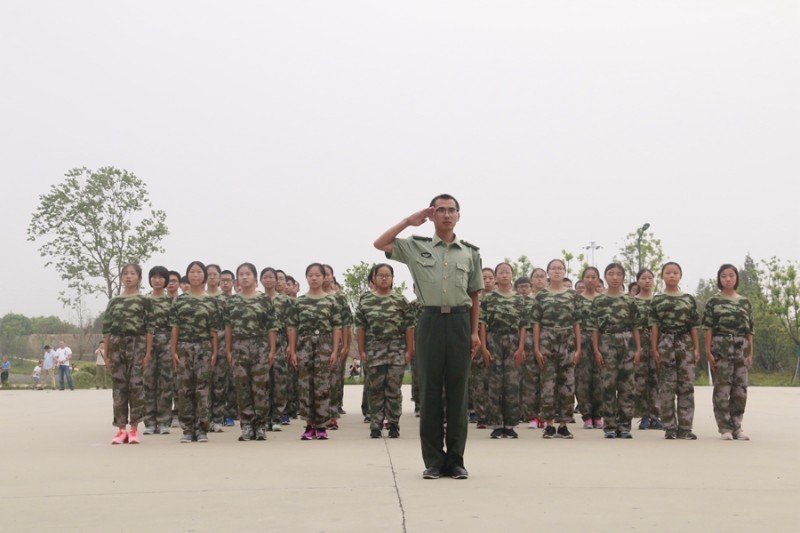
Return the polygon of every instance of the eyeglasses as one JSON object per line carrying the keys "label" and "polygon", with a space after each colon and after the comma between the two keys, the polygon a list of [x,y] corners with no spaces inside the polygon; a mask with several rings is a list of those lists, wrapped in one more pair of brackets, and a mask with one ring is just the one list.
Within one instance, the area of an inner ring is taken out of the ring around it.
{"label": "eyeglasses", "polygon": [[391,278],[394,276],[391,274],[376,274],[376,276],[374,277],[386,279],[387,278]]}
{"label": "eyeglasses", "polygon": [[453,216],[458,213],[458,209],[453,207],[439,207],[435,209],[435,213],[438,215],[442,216],[446,214],[449,215]]}

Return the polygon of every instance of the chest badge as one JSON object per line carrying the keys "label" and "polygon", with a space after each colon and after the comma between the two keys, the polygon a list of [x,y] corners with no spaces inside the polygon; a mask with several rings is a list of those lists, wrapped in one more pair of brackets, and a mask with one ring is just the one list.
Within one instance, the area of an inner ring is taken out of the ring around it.
{"label": "chest badge", "polygon": [[428,252],[422,252],[421,255],[422,257],[427,258],[431,258],[432,256],[432,254]]}

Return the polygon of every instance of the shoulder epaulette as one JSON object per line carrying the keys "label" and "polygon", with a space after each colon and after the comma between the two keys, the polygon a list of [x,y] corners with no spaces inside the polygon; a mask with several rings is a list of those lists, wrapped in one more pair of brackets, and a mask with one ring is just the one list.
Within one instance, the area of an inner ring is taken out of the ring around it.
{"label": "shoulder epaulette", "polygon": [[430,242],[432,241],[432,237],[428,237],[415,235],[412,235],[412,239],[419,241]]}
{"label": "shoulder epaulette", "polygon": [[464,240],[460,240],[461,243],[470,248],[476,251],[479,251],[479,247],[476,246]]}

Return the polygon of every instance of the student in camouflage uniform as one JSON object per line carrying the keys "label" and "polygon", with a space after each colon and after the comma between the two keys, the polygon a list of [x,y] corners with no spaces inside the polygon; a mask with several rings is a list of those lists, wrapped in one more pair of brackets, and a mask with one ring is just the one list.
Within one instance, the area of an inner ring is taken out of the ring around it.
{"label": "student in camouflage uniform", "polygon": [[[295,299],[287,294],[289,279],[294,284],[294,279],[286,275],[284,271],[278,269],[276,272],[276,293],[286,297],[278,302],[274,302],[279,319],[282,325],[281,334],[279,337],[279,347],[283,341],[282,347],[287,361],[287,369],[288,377],[285,388],[286,398],[284,412],[284,417],[282,417],[282,425],[289,425],[290,419],[297,418],[299,410],[298,383],[298,376],[296,368],[288,364],[288,354],[284,351],[289,340],[286,336],[286,328],[285,321],[289,312],[287,307],[294,303]],[[283,310],[280,309],[283,304]]]}
{"label": "student in camouflage uniform", "polygon": [[232,369],[236,385],[237,401],[239,407],[241,430],[240,441],[259,440],[266,440],[266,426],[269,422],[270,404],[270,385],[269,380],[270,368],[274,363],[276,352],[276,335],[278,324],[272,302],[266,294],[257,291],[257,274],[255,266],[250,263],[244,263],[237,268],[236,275],[241,291],[227,300],[224,313],[226,358]]}
{"label": "student in camouflage uniform", "polygon": [[414,329],[414,319],[407,299],[392,290],[394,273],[392,267],[384,263],[376,266],[374,274],[375,291],[366,293],[362,297],[355,318],[358,349],[365,371],[369,376],[365,385],[368,389],[368,400],[370,419],[370,438],[380,438],[383,421],[387,422],[388,434],[391,439],[399,437],[399,419],[402,413],[402,394],[401,390],[405,366],[411,361]]}
{"label": "student in camouflage uniform", "polygon": [[605,268],[604,275],[608,286],[608,290],[594,298],[589,322],[586,326],[592,333],[593,352],[596,363],[601,369],[603,392],[603,411],[605,438],[632,439],[631,422],[633,413],[634,393],[634,374],[641,352],[641,342],[636,319],[636,307],[632,297],[626,293],[624,285],[625,270],[619,263],[611,263]]}
{"label": "student in camouflage uniform", "polygon": [[[470,402],[473,410],[470,414],[470,422],[476,422],[477,428],[483,429],[487,428],[488,370],[491,364],[491,355],[483,339],[481,348],[472,359],[469,390]],[[484,283],[484,290],[481,294],[481,300],[487,295],[495,291],[496,285],[494,270],[488,267],[482,269],[482,276]]]}
{"label": "student in camouflage uniform", "polygon": [[692,431],[694,411],[694,390],[695,368],[700,356],[698,330],[700,319],[695,298],[691,295],[682,293],[679,284],[682,274],[680,266],[674,262],[668,262],[662,267],[661,276],[665,286],[665,293],[656,295],[653,299],[650,307],[651,347],[652,354],[660,371],[659,377],[661,414],[667,439],[677,439],[696,440],[697,436]]}
{"label": "student in camouflage uniform", "polygon": [[[219,357],[211,373],[211,382],[209,391],[210,405],[210,432],[223,432],[225,425],[234,425],[233,419],[236,413],[236,404],[228,405],[228,390],[233,384],[231,369],[226,357]],[[211,297],[218,307],[218,316],[223,317],[228,296],[220,288],[221,268],[214,263],[207,266],[208,276],[206,294]],[[224,327],[221,321],[217,333],[220,342],[224,337]]]}
{"label": "student in camouflage uniform", "polygon": [[705,343],[707,358],[714,375],[713,404],[715,417],[722,440],[750,440],[749,436],[741,428],[747,398],[748,372],[753,360],[753,322],[751,305],[747,298],[737,294],[739,279],[738,269],[730,264],[723,264],[717,272],[717,285],[721,292],[710,299],[706,304],[703,317],[703,325],[705,329]]}
{"label": "student in camouflage uniform", "polygon": [[[562,284],[566,271],[566,264],[561,259],[552,259],[547,266],[547,273],[549,277],[549,287],[538,292],[535,297],[532,315],[534,352],[537,362],[542,369],[541,390],[541,418],[547,422],[542,437],[548,439],[556,437],[568,439],[574,438],[566,425],[573,415],[574,405],[574,368],[581,355],[580,337],[581,333],[579,297]],[[556,419],[560,423],[557,431],[553,424]]]}
{"label": "student in camouflage uniform", "polygon": [[[144,415],[144,402],[143,367],[146,345],[146,338],[151,312],[151,300],[138,292],[142,277],[142,271],[138,264],[128,264],[123,267],[120,275],[124,293],[111,299],[104,314],[103,329],[105,351],[104,358],[112,378],[114,426],[119,429],[111,444],[139,443],[138,424]],[[126,428],[129,423],[131,429],[126,433]]]}
{"label": "student in camouflage uniform", "polygon": [[522,418],[529,421],[528,429],[545,428],[545,422],[539,419],[541,408],[541,384],[542,370],[535,356],[533,348],[533,339],[532,322],[534,299],[537,294],[548,286],[547,275],[544,269],[538,267],[533,269],[529,278],[531,282],[531,295],[525,301],[526,309],[523,316],[527,317],[525,327],[525,360],[521,369],[521,404]]}
{"label": "student in camouflage uniform", "polygon": [[[179,380],[175,375],[173,364],[173,371],[172,390],[173,390],[171,427],[180,427],[179,422],[178,405],[179,407]],[[167,287],[167,293],[173,303],[180,293],[182,275],[176,271],[169,271],[169,281]]]}
{"label": "student in camouflage uniform", "polygon": [[652,304],[654,276],[650,270],[645,268],[637,273],[637,282],[639,289],[634,300],[637,307],[637,325],[640,330],[642,351],[639,365],[635,369],[635,399],[634,416],[641,416],[639,430],[652,429],[663,429],[660,417],[660,408],[658,374],[658,370],[651,352],[651,337],[649,323],[650,304]]}
{"label": "student in camouflage uniform", "polygon": [[144,422],[144,434],[169,434],[172,420],[173,383],[173,369],[170,348],[170,309],[173,301],[165,291],[170,272],[163,266],[156,266],[151,269],[148,276],[153,292],[148,297],[151,301],[151,315],[148,329],[146,354],[144,360],[144,389],[145,399]]}
{"label": "student in camouflage uniform", "polygon": [[494,272],[497,283],[496,290],[483,296],[480,305],[480,326],[481,345],[487,347],[490,359],[488,368],[487,423],[493,430],[490,435],[491,439],[506,438],[519,438],[514,428],[520,420],[519,400],[520,396],[520,381],[519,366],[524,358],[524,331],[522,327],[525,297],[514,292],[512,288],[513,271],[509,263],[499,263]]}
{"label": "student in camouflage uniform", "polygon": [[276,352],[274,361],[269,372],[270,410],[269,420],[273,431],[282,431],[282,424],[288,424],[287,408],[289,400],[289,386],[290,382],[289,367],[286,357],[286,348],[287,340],[285,326],[285,318],[288,306],[292,304],[291,299],[278,291],[278,273],[273,267],[265,267],[260,274],[260,279],[266,295],[270,300],[274,309],[278,327],[276,341]]}
{"label": "student in camouflage uniform", "polygon": [[207,268],[201,261],[194,261],[188,265],[186,277],[189,283],[189,290],[178,297],[171,308],[170,323],[172,328],[171,337],[171,350],[174,364],[180,384],[179,417],[183,435],[180,442],[207,442],[209,426],[209,393],[210,373],[216,363],[218,352],[218,331],[221,320],[217,303],[205,293],[205,285],[207,278]]}
{"label": "student in camouflage uniform", "polygon": [[306,278],[309,285],[309,291],[296,299],[286,320],[288,339],[287,351],[291,365],[297,368],[299,380],[300,415],[308,422],[301,440],[324,440],[328,439],[327,426],[331,418],[331,372],[338,368],[337,361],[340,353],[341,319],[341,312],[336,301],[321,289],[325,271],[320,263],[313,263],[306,268]]}
{"label": "student in camouflage uniform", "polygon": [[[414,336],[412,339],[412,357],[410,365],[411,377],[411,399],[415,406],[415,415],[418,419],[420,415],[420,404],[421,400],[419,386],[419,374],[416,355],[416,340]],[[419,318],[422,311],[422,307],[418,299],[416,299],[410,302],[410,313],[413,319],[413,322],[415,329]]]}
{"label": "student in camouflage uniform", "polygon": [[601,368],[597,364],[593,356],[592,333],[587,327],[591,322],[592,304],[598,293],[596,292],[597,282],[600,278],[599,270],[594,267],[587,267],[582,273],[580,282],[584,288],[579,299],[582,325],[581,342],[583,356],[575,367],[576,396],[578,407],[582,417],[584,429],[603,428],[602,410],[603,406],[603,389]]}
{"label": "student in camouflage uniform", "polygon": [[350,350],[353,320],[353,316],[346,298],[340,291],[335,279],[333,268],[328,264],[323,265],[325,274],[323,285],[323,290],[333,298],[337,305],[342,327],[341,341],[339,345],[339,353],[337,359],[337,366],[331,370],[331,419],[327,428],[334,430],[338,430],[338,419],[343,414],[344,376],[347,359]]}

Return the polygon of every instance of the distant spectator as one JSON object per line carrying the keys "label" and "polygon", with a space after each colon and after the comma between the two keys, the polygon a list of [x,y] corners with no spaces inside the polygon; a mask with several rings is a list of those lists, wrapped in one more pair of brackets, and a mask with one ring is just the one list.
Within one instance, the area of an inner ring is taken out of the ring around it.
{"label": "distant spectator", "polygon": [[96,361],[96,389],[100,389],[101,385],[103,389],[106,389],[106,365],[104,357],[104,340],[100,340],[98,347],[95,351]]}
{"label": "distant spectator", "polygon": [[42,361],[40,360],[35,367],[32,373],[33,387],[34,390],[42,390],[41,380],[42,366]]}
{"label": "distant spectator", "polygon": [[50,382],[52,389],[56,388],[55,374],[56,360],[56,352],[48,345],[44,345],[44,359],[43,368],[45,376],[45,383]]}
{"label": "distant spectator", "polygon": [[59,382],[60,390],[64,391],[65,385],[65,377],[70,390],[74,390],[74,387],[71,376],[71,368],[70,363],[72,355],[72,352],[70,348],[66,346],[64,341],[59,341],[59,347],[56,351],[56,361],[58,365],[59,375]]}
{"label": "distant spectator", "polygon": [[360,378],[361,374],[361,364],[360,359],[354,358],[349,370],[351,380],[355,380]]}
{"label": "distant spectator", "polygon": [[8,386],[8,381],[11,364],[7,356],[3,356],[2,361],[2,365],[0,373],[0,384],[3,388]]}

